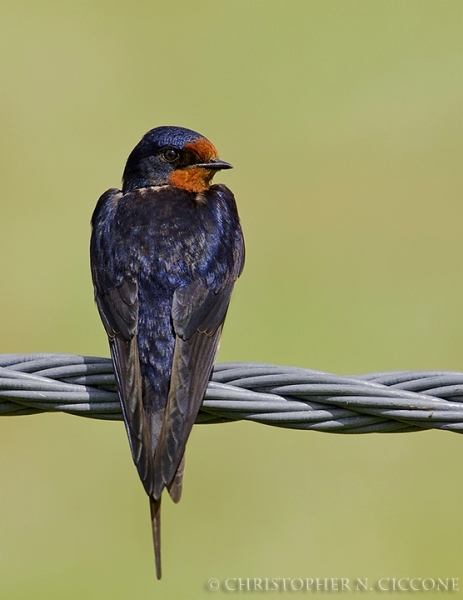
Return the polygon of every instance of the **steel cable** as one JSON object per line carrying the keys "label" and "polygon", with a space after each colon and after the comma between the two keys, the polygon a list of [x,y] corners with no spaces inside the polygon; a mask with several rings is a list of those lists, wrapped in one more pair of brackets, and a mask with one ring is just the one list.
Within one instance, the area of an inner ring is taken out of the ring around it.
{"label": "steel cable", "polygon": [[[216,364],[196,423],[214,423],[242,420],[295,429],[305,429],[336,433],[405,432],[429,429],[440,429],[463,432],[463,373],[446,371],[399,371],[350,376],[340,376],[309,369],[254,363],[224,363]],[[111,360],[105,358],[58,354],[2,354],[0,358],[0,415],[22,415],[59,411],[81,416],[110,420],[122,420]]]}

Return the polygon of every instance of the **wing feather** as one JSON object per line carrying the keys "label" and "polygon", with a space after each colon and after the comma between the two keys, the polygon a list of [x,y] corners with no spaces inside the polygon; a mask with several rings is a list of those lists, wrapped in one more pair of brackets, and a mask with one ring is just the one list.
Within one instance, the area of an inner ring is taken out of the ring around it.
{"label": "wing feather", "polygon": [[[150,402],[143,402],[143,396],[148,397],[152,393],[149,384],[141,375],[137,336],[138,316],[138,285],[135,279],[127,277],[123,279],[106,269],[102,272],[95,263],[95,252],[92,252],[92,272],[95,289],[95,300],[110,343],[110,349],[115,371],[118,392],[133,459],[146,491],[151,494],[153,487],[153,464],[154,448],[161,428],[162,414],[150,408]],[[105,278],[104,284],[101,280],[101,273]],[[100,256],[104,254],[104,249],[100,249]],[[93,237],[93,244],[97,243]]]}
{"label": "wing feather", "polygon": [[181,488],[181,474],[177,475],[178,469],[184,455],[186,443],[200,408],[220,342],[222,327],[227,311],[234,282],[228,284],[219,292],[208,290],[204,285],[197,281],[184,289],[175,291],[172,312],[176,336],[169,395],[156,451],[154,470],[155,478],[154,497],[159,497],[164,487],[172,486],[173,480],[178,479],[172,490],[175,495],[179,495]]}
{"label": "wing feather", "polygon": [[183,288],[175,290],[172,308],[172,317],[176,337],[169,395],[155,454],[154,477],[154,498],[160,497],[165,486],[174,501],[180,500],[183,476],[185,446],[201,405],[202,401],[218,350],[224,322],[235,282],[241,273],[244,265],[245,251],[242,233],[239,225],[236,230],[232,253],[233,257],[228,277],[219,290],[209,289],[202,281],[198,280]]}

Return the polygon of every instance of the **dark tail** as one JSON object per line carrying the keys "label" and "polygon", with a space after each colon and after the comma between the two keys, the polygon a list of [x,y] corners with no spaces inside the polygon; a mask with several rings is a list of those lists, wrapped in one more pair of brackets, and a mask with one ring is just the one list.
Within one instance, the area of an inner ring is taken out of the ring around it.
{"label": "dark tail", "polygon": [[162,575],[161,568],[161,544],[160,535],[161,533],[160,528],[161,506],[161,497],[157,500],[150,497],[150,506],[152,526],[152,531],[154,547],[155,559],[156,571],[157,579],[160,580]]}

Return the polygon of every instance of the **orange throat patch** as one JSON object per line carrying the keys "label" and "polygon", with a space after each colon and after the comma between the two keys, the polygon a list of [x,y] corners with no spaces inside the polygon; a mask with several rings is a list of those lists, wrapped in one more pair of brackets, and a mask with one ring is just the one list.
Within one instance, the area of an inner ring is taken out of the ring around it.
{"label": "orange throat patch", "polygon": [[172,185],[185,190],[197,193],[203,192],[209,189],[211,181],[214,175],[214,171],[205,169],[201,167],[191,167],[184,169],[178,169],[169,174],[169,179]]}

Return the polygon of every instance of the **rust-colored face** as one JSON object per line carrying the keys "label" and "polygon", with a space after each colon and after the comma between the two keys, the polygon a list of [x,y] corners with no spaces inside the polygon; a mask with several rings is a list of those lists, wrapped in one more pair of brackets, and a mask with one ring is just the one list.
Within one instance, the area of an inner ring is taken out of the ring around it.
{"label": "rust-colored face", "polygon": [[[203,167],[196,167],[193,165],[190,167],[178,169],[169,174],[169,181],[175,186],[193,192],[198,193],[206,191],[210,186],[210,182],[215,174],[216,170]],[[204,138],[200,138],[192,142],[185,144],[185,149],[197,156],[199,163],[206,163],[211,160],[218,158],[218,153],[214,145],[208,140]]]}
{"label": "rust-colored face", "polygon": [[201,162],[206,162],[212,159],[217,159],[219,155],[217,150],[213,144],[205,138],[201,138],[199,139],[185,144],[185,148],[190,151],[196,154],[199,158]]}

